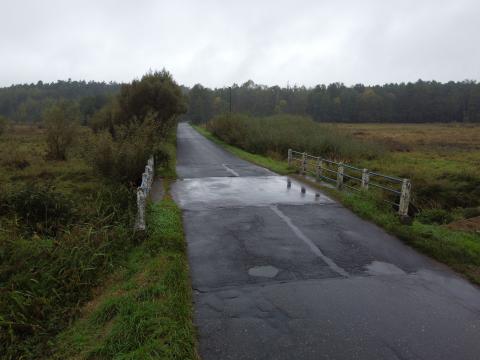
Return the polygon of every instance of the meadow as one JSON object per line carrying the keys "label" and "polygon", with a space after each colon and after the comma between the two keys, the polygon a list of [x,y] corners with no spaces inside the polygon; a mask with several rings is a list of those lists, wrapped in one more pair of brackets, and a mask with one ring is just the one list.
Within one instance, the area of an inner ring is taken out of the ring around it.
{"label": "meadow", "polygon": [[414,196],[414,202],[423,212],[422,216],[426,218],[430,213],[433,221],[440,223],[449,223],[455,220],[474,217],[480,215],[480,124],[335,124],[336,128],[347,133],[355,139],[362,141],[379,144],[384,147],[387,151],[384,155],[374,159],[362,159],[357,163],[364,167],[395,175],[412,179]]}

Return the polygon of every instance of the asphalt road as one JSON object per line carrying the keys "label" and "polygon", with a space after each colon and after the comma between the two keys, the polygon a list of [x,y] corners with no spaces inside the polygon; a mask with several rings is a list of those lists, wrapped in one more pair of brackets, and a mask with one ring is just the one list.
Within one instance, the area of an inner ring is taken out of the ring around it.
{"label": "asphalt road", "polygon": [[300,191],[301,185],[295,181],[288,187],[286,178],[237,158],[208,141],[188,125],[181,123],[178,128],[177,172],[181,178],[173,187],[174,197],[184,211],[184,222],[194,297],[195,323],[198,329],[200,354],[204,360],[251,359],[367,359],[480,359],[480,289],[471,285],[444,266],[418,253],[373,224],[361,219],[325,195],[315,196],[317,191],[307,186],[305,195]]}

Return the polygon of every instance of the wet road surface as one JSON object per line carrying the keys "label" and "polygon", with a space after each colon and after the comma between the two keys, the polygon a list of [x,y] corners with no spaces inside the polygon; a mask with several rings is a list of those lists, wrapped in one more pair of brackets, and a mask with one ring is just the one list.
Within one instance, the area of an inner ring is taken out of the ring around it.
{"label": "wet road surface", "polygon": [[376,226],[361,219],[328,197],[307,186],[305,194],[301,192],[301,184],[293,180],[288,188],[286,178],[232,156],[201,136],[186,123],[178,126],[177,172],[181,178],[173,187],[174,197],[184,211],[184,221],[194,296],[195,323],[198,328],[200,353],[203,360],[258,359],[475,359],[480,359],[480,291],[442,265],[418,253]]}

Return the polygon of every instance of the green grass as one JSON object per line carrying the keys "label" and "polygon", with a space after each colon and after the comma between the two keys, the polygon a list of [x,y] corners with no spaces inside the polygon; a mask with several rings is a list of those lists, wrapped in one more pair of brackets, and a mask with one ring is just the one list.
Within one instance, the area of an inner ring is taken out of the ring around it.
{"label": "green grass", "polygon": [[192,323],[192,298],[181,216],[181,211],[168,194],[160,203],[150,205],[147,218],[148,232],[146,240],[131,253],[124,268],[115,274],[111,282],[92,303],[86,306],[83,316],[70,328],[59,336],[55,358],[65,359],[197,359],[195,333]]}
{"label": "green grass", "polygon": [[[374,197],[366,194],[362,195],[346,192],[340,192],[304,178],[297,175],[292,175],[298,179],[320,189],[339,201],[345,206],[360,216],[375,223],[413,247],[430,256],[448,265],[471,280],[473,283],[480,284],[480,234],[453,230],[444,226],[424,224],[415,219],[411,225],[404,225],[393,210]],[[195,126],[198,131],[222,147],[243,159],[254,162],[280,174],[293,173],[295,169],[289,169],[285,161],[274,160],[262,155],[255,155],[227,144],[217,138],[203,128]]]}

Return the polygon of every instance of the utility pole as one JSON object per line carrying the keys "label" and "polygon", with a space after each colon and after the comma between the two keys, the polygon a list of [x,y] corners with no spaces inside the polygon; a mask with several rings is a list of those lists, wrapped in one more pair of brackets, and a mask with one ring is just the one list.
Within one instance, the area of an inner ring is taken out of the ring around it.
{"label": "utility pole", "polygon": [[232,88],[230,85],[229,90],[229,112],[231,115],[232,111]]}

